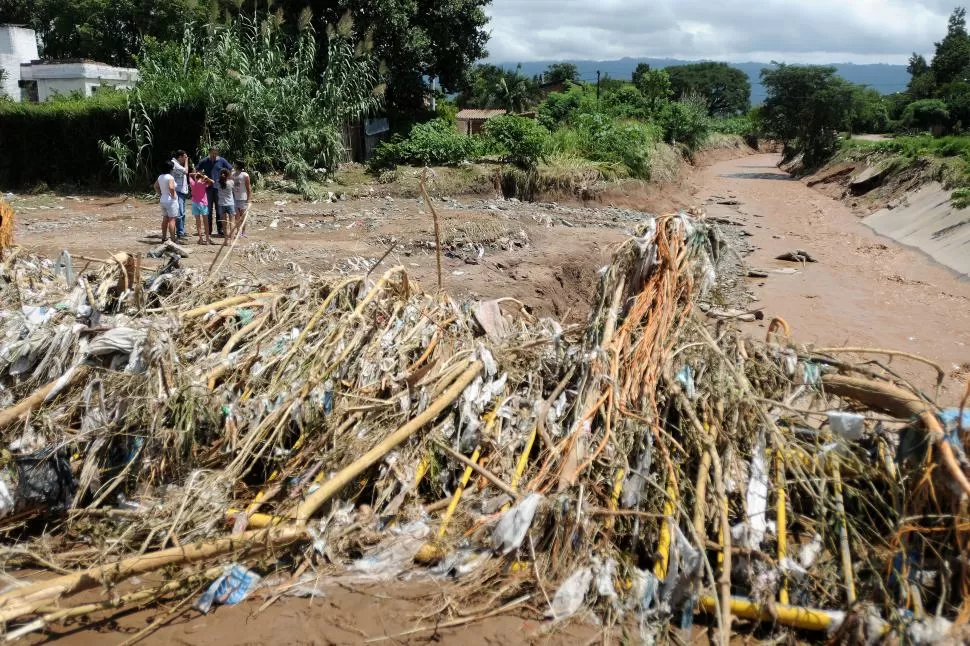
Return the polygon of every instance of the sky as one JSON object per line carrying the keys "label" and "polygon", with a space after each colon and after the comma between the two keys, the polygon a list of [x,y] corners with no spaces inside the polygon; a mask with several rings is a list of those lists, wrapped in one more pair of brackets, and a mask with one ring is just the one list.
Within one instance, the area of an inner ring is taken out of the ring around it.
{"label": "sky", "polygon": [[650,57],[721,60],[730,62],[771,61],[798,63],[905,63],[912,52],[932,54],[933,44],[946,33],[947,19],[959,0],[492,0],[489,10],[491,38],[488,46],[490,62],[511,62],[538,60],[645,58]]}

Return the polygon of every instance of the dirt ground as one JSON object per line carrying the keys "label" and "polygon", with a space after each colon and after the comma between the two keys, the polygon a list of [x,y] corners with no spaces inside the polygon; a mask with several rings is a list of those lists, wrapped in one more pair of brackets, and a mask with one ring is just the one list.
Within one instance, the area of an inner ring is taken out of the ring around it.
{"label": "dirt ground", "polygon": [[[705,205],[710,216],[740,225],[736,229],[751,249],[750,266],[768,271],[768,277],[747,280],[757,308],[763,308],[767,320],[780,315],[791,324],[796,340],[824,346],[864,346],[894,348],[919,353],[943,364],[948,374],[942,399],[955,402],[961,382],[970,375],[970,284],[917,253],[873,234],[849,208],[778,171],[778,155],[762,154],[713,163],[693,175],[694,202]],[[358,644],[377,638],[379,643],[508,644],[512,643],[581,644],[605,638],[595,626],[552,627],[534,619],[543,609],[526,607],[459,627],[403,632],[433,627],[439,618],[456,616],[438,583],[415,583],[328,588],[326,598],[312,600],[283,599],[257,615],[261,598],[205,616],[176,605],[115,615],[108,622],[76,632],[71,626],[57,627],[32,642],[121,644],[170,610],[171,619],[142,644]],[[444,287],[456,295],[514,296],[536,311],[579,320],[611,249],[641,216],[628,208],[509,203],[498,199],[460,198],[434,202],[442,218]],[[295,271],[351,273],[366,270],[395,242],[395,248],[375,274],[394,264],[403,264],[418,281],[429,287],[435,283],[432,222],[425,205],[412,199],[378,197],[318,204],[294,203],[279,195],[264,195],[256,201],[251,231],[231,260],[228,274],[279,282]],[[144,235],[154,229],[157,207],[145,201],[102,196],[50,197],[16,198],[18,242],[54,258],[65,247],[73,254],[76,269],[89,257],[106,257],[110,252],[151,249]],[[679,187],[639,206],[645,211],[689,203],[684,187]],[[219,248],[192,244],[188,265],[208,267]],[[773,259],[782,252],[796,249],[808,250],[819,262],[802,265]],[[926,369],[905,367],[903,372],[931,383],[932,376]],[[746,324],[752,335],[763,336],[766,322]],[[613,634],[605,641],[622,641],[622,635]],[[477,609],[456,609],[474,615]],[[707,643],[698,632],[695,642]]]}
{"label": "dirt ground", "polygon": [[[939,363],[948,374],[942,401],[956,403],[970,374],[970,283],[913,249],[902,246],[869,230],[849,206],[822,194],[776,169],[779,156],[767,154],[720,162],[704,169],[696,176],[697,197],[707,203],[708,215],[738,222],[750,236],[746,242],[755,249],[747,261],[753,267],[768,271],[768,277],[748,280],[757,301],[751,307],[764,308],[766,321],[748,326],[753,334],[760,336],[768,320],[780,315],[792,326],[796,340],[822,347],[856,347],[887,348],[919,354]],[[775,260],[777,255],[797,249],[808,251],[819,262],[801,264]],[[932,370],[916,369],[898,360],[893,363],[924,385],[932,381]],[[773,271],[794,269],[798,273],[784,274]]]}

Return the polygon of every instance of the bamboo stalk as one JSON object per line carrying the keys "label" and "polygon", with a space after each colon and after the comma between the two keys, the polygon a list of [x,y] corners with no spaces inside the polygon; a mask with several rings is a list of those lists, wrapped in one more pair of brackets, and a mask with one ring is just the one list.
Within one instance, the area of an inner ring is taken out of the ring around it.
{"label": "bamboo stalk", "polygon": [[514,488],[509,486],[489,470],[478,464],[474,457],[471,459],[465,457],[439,442],[434,443],[448,455],[457,460],[470,469],[478,473],[495,486],[513,498],[517,498],[519,494]]}
{"label": "bamboo stalk", "polygon": [[185,320],[193,319],[203,316],[211,311],[217,311],[252,300],[274,296],[272,292],[258,292],[229,297],[210,304],[204,305],[188,311],[182,314],[181,318]]}
{"label": "bamboo stalk", "polygon": [[46,401],[55,391],[64,389],[76,383],[87,375],[89,369],[85,366],[79,365],[71,368],[63,375],[43,386],[16,404],[0,412],[0,430],[17,421],[21,417]]}
{"label": "bamboo stalk", "polygon": [[[787,519],[785,477],[784,461],[781,452],[777,451],[775,456],[776,476],[776,505],[777,513],[776,517],[777,533],[777,557],[780,565],[787,556]],[[783,571],[778,601],[782,604],[789,604],[788,577]]]}
{"label": "bamboo stalk", "polygon": [[342,470],[302,502],[296,509],[295,516],[299,521],[304,522],[312,516],[317,510],[351,481],[380,460],[390,451],[432,421],[458,398],[467,386],[478,376],[483,366],[481,362],[473,361],[442,395],[431,403],[426,410],[412,420],[389,435],[376,446]]}
{"label": "bamboo stalk", "polygon": [[294,542],[305,536],[305,525],[298,524],[290,526],[259,530],[199,543],[170,548],[132,557],[28,585],[0,595],[0,622],[8,622],[24,616],[64,596],[157,570],[176,563],[188,563],[199,562],[234,552],[240,555],[255,553]]}
{"label": "bamboo stalk", "polygon": [[838,516],[839,526],[839,537],[841,561],[846,590],[847,603],[851,606],[856,602],[856,594],[852,559],[844,501],[841,473],[838,462],[832,458],[831,465],[834,487],[836,512]]}
{"label": "bamboo stalk", "polygon": [[729,514],[729,503],[725,488],[721,464],[713,448],[709,448],[712,464],[714,469],[715,485],[719,500],[720,518],[720,526],[719,539],[722,549],[719,559],[721,569],[719,582],[720,588],[720,610],[722,614],[720,636],[721,646],[729,646],[732,620],[731,587],[732,553]]}

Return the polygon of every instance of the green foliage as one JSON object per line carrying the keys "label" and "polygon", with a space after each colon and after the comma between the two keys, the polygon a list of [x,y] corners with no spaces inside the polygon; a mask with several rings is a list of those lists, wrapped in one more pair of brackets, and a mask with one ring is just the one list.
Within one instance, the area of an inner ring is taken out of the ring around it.
{"label": "green foliage", "polygon": [[950,114],[945,102],[938,99],[925,99],[908,104],[903,114],[902,124],[907,130],[924,131],[946,124],[950,118]]}
{"label": "green foliage", "polygon": [[567,81],[576,82],[579,78],[579,71],[577,65],[570,63],[555,63],[548,66],[542,76],[542,81],[546,83],[551,83]]}
{"label": "green foliage", "polygon": [[201,106],[205,114],[206,140],[201,147],[217,143],[229,157],[242,159],[256,170],[279,170],[302,186],[312,177],[317,167],[333,173],[343,156],[342,125],[373,112],[381,104],[382,92],[377,66],[370,55],[368,43],[354,44],[351,20],[346,19],[328,31],[327,65],[318,71],[317,36],[305,12],[300,33],[294,38],[283,30],[280,15],[273,14],[260,21],[240,17],[224,27],[202,30],[187,25],[181,44],[149,44],[140,59],[141,80],[132,95],[132,103],[166,110],[173,106]]}
{"label": "green foliage", "polygon": [[950,202],[952,207],[961,210],[970,207],[970,188],[962,187],[953,191]]}
{"label": "green foliage", "polygon": [[501,153],[506,161],[524,169],[535,168],[543,158],[549,141],[549,131],[535,120],[512,115],[503,115],[491,119],[484,125],[484,134]]}
{"label": "green foliage", "polygon": [[589,92],[583,87],[573,85],[565,92],[551,93],[538,108],[539,121],[548,129],[553,130],[559,126],[573,123],[579,114],[586,114],[596,112],[597,108],[595,94]]}
{"label": "green foliage", "polygon": [[504,109],[513,112],[522,112],[533,105],[539,98],[538,84],[521,73],[521,66],[512,71],[489,64],[482,64],[474,68],[463,90],[456,100],[463,107]]}
{"label": "green foliage", "polygon": [[853,91],[851,84],[836,76],[834,67],[820,66],[797,66],[781,64],[774,68],[765,68],[760,75],[767,92],[767,98],[762,107],[760,128],[764,133],[785,143],[789,156],[800,151],[804,156],[805,167],[813,167],[822,163],[835,151],[838,139],[837,132],[846,126],[852,109]]}
{"label": "green foliage", "polygon": [[482,152],[482,142],[477,138],[458,134],[453,125],[441,119],[413,126],[407,137],[396,136],[380,144],[369,161],[370,167],[374,170],[388,169],[398,165],[428,166],[443,165],[454,165],[476,157]]}
{"label": "green foliage", "polygon": [[[656,113],[673,95],[672,83],[666,70],[650,70],[648,65],[640,64],[634,73],[634,84],[644,98],[646,109],[652,114]],[[641,69],[640,65],[646,65],[646,69]]]}
{"label": "green foliage", "polygon": [[662,127],[664,140],[668,143],[682,145],[691,154],[699,149],[706,139],[711,131],[711,127],[706,102],[700,96],[688,96],[679,101],[667,104],[661,111],[659,118],[659,123]]}
{"label": "green foliage", "polygon": [[651,111],[646,100],[641,92],[632,85],[623,85],[617,89],[605,94],[601,102],[602,111],[618,119],[637,119],[646,120],[651,115]]}
{"label": "green foliage", "polygon": [[[116,181],[126,183],[143,180],[145,188],[150,184],[148,172],[154,173],[162,160],[172,151],[200,138],[204,117],[202,111],[190,107],[137,114],[125,94],[105,92],[86,99],[68,98],[39,104],[6,102],[0,104],[0,185],[11,188],[35,185],[42,182],[52,186],[64,184],[97,184]],[[154,137],[136,125],[149,118],[155,131]],[[141,158],[141,171],[135,174],[137,153]],[[112,151],[104,151],[101,142],[106,142]],[[137,143],[137,147],[130,146],[129,142]]]}
{"label": "green foliage", "polygon": [[962,80],[970,66],[970,36],[967,31],[966,18],[966,9],[958,8],[950,15],[947,34],[942,41],[936,44],[935,54],[930,67],[937,83],[942,86],[957,80]]}
{"label": "green foliage", "polygon": [[161,3],[136,0],[36,0],[30,3],[28,24],[36,30],[43,44],[44,56],[50,58],[88,58],[115,65],[130,66],[134,63],[145,38],[150,37],[163,41],[177,41],[181,36],[184,22],[205,20],[206,4],[192,0],[173,0]]}
{"label": "green foliage", "polygon": [[562,128],[554,132],[551,137],[549,148],[551,154],[580,157],[592,161],[623,166],[631,176],[645,179],[649,179],[649,161],[650,151],[660,138],[656,128],[647,124],[630,121],[619,121],[601,113],[577,115],[574,126]]}
{"label": "green foliage", "polygon": [[757,127],[755,122],[750,115],[741,115],[743,116],[720,117],[710,119],[709,124],[710,131],[720,133],[745,137],[757,134]]}
{"label": "green foliage", "polygon": [[[488,34],[485,29],[489,19],[484,10],[489,0],[335,0],[323,3],[309,3],[314,15],[305,14],[308,3],[303,0],[279,0],[268,5],[254,0],[236,0],[226,3],[192,0],[174,0],[159,3],[142,0],[4,0],[0,5],[0,22],[25,23],[36,29],[43,43],[45,56],[57,58],[90,58],[116,64],[131,65],[138,56],[143,41],[151,37],[161,42],[179,42],[184,22],[209,23],[212,28],[224,27],[235,16],[254,16],[272,6],[288,36],[294,38],[308,25],[319,31],[349,13],[355,16],[352,40],[372,42],[375,57],[388,63],[388,107],[392,113],[408,113],[422,108],[427,78],[435,77],[447,94],[460,89],[473,62],[484,57]],[[319,72],[326,63],[327,47],[321,47],[314,65]]]}
{"label": "green foliage", "polygon": [[745,113],[750,107],[750,96],[751,92],[750,81],[744,72],[725,63],[711,62],[705,62],[686,65],[669,67],[665,69],[669,77],[674,96],[681,97],[697,94],[701,95],[707,101],[709,114],[713,116],[735,115]]}
{"label": "green foliage", "polygon": [[856,86],[853,88],[852,103],[852,111],[850,117],[850,131],[856,133],[883,133],[889,130],[890,121],[888,100],[875,89]]}
{"label": "green foliage", "polygon": [[457,116],[459,109],[456,103],[452,101],[444,99],[438,99],[436,102],[436,108],[435,117],[443,120],[453,125],[457,123]]}

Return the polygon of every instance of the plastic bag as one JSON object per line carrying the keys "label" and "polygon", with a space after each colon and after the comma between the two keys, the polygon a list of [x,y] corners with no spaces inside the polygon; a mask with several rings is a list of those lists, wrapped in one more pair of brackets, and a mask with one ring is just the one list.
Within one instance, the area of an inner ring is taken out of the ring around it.
{"label": "plastic bag", "polygon": [[584,567],[577,570],[564,581],[555,594],[547,615],[557,621],[574,615],[582,606],[593,579],[592,568]]}
{"label": "plastic bag", "polygon": [[505,513],[497,524],[493,532],[493,544],[496,550],[503,554],[507,554],[516,549],[521,545],[530,527],[539,504],[543,499],[542,494],[532,493],[515,506]]}
{"label": "plastic bag", "polygon": [[215,580],[193,605],[198,610],[204,614],[208,613],[214,605],[235,605],[243,601],[259,584],[261,577],[254,572],[239,564],[232,564],[225,573]]}

